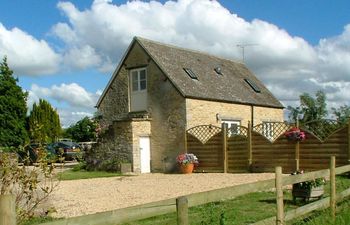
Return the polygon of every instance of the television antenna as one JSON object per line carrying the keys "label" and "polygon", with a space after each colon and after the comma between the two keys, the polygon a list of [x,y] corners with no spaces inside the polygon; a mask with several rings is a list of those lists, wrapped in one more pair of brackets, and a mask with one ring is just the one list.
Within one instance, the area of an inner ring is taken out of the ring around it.
{"label": "television antenna", "polygon": [[241,48],[242,52],[242,61],[244,64],[245,60],[245,48],[248,47],[255,46],[259,44],[237,44],[236,47]]}

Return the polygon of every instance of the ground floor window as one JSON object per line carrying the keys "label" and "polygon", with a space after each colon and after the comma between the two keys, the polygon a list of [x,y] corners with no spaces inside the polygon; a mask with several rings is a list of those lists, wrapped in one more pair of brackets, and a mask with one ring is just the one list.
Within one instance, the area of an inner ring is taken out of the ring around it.
{"label": "ground floor window", "polygon": [[239,126],[241,125],[241,121],[239,120],[223,120],[220,122],[227,124],[228,130],[228,136],[231,137],[231,136],[239,134],[240,132]]}

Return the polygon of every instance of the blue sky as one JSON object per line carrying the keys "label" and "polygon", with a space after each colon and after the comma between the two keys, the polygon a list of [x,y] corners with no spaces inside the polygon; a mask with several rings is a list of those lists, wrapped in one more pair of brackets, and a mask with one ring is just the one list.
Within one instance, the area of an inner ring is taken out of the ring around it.
{"label": "blue sky", "polygon": [[0,15],[0,57],[7,55],[9,64],[19,78],[21,86],[29,92],[28,107],[40,98],[45,98],[59,111],[62,124],[68,126],[84,116],[93,114],[95,104],[133,36],[139,36],[187,48],[195,49],[235,60],[241,60],[242,56],[237,44],[256,44],[245,48],[245,63],[267,86],[285,106],[297,104],[299,95],[303,92],[313,93],[320,89],[327,93],[328,107],[338,107],[345,104],[349,105],[350,69],[350,2],[343,0],[332,1],[320,0],[288,0],[284,1],[272,0],[239,0],[225,1],[189,0],[153,2],[93,0],[60,1],[34,0],[0,0],[0,8],[3,9]]}

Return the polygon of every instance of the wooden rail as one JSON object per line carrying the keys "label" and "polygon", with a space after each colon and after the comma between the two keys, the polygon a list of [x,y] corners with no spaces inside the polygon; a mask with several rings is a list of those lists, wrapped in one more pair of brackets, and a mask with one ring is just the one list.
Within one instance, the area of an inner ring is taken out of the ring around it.
{"label": "wooden rail", "polygon": [[[78,225],[82,224],[91,225],[113,225],[148,218],[173,212],[177,212],[178,222],[179,225],[188,225],[188,207],[191,207],[208,203],[231,199],[246,194],[254,192],[270,190],[276,188],[276,200],[278,210],[276,216],[255,223],[256,225],[265,224],[284,224],[284,222],[306,214],[314,210],[335,206],[335,202],[350,196],[350,188],[342,192],[335,195],[335,187],[333,194],[329,197],[298,208],[287,212],[283,212],[283,186],[323,177],[330,177],[331,186],[335,184],[335,180],[331,177],[336,174],[341,174],[350,171],[350,165],[334,168],[335,163],[332,159],[331,168],[323,170],[302,174],[290,176],[282,176],[282,168],[276,168],[276,179],[267,180],[209,191],[191,194],[186,196],[159,201],[136,206],[88,215],[76,217],[45,223],[41,225]],[[0,208],[0,215],[2,215],[4,208]]]}

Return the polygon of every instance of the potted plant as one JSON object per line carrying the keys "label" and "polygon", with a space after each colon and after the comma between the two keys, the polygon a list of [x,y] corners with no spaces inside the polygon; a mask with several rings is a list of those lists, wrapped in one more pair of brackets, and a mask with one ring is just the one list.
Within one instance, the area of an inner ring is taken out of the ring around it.
{"label": "potted plant", "polygon": [[[309,201],[311,197],[312,198],[321,198],[324,193],[324,186],[325,182],[326,182],[324,178],[318,178],[316,179],[293,184],[292,193],[294,203],[295,202],[297,197],[298,198],[303,198],[304,201]],[[303,174],[303,171],[297,171],[293,173],[292,174],[292,175],[301,174]]]}
{"label": "potted plant", "polygon": [[194,166],[198,164],[198,158],[192,153],[185,153],[178,155],[176,158],[176,160],[179,166],[181,172],[185,174],[192,173]]}
{"label": "potted plant", "polygon": [[305,132],[304,132],[298,128],[296,127],[294,127],[290,129],[284,133],[285,136],[288,140],[293,141],[302,141],[306,139],[306,137]]}

